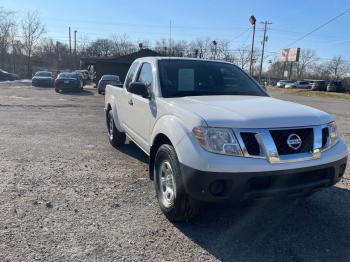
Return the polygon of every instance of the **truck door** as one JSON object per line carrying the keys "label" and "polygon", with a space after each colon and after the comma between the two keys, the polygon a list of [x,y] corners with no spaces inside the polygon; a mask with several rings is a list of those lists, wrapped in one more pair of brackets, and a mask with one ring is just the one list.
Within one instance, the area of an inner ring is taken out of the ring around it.
{"label": "truck door", "polygon": [[[129,92],[128,99],[128,105],[130,109],[128,112],[128,116],[126,119],[126,124],[129,130],[129,134],[134,141],[141,147],[146,151],[148,151],[149,146],[150,126],[152,115],[150,106],[151,100],[143,97],[139,95]],[[145,62],[141,66],[139,71],[136,77],[135,81],[144,83],[148,89],[148,90],[152,90],[153,85],[154,81],[153,80],[152,67],[150,63]]]}
{"label": "truck door", "polygon": [[136,75],[139,64],[138,62],[134,62],[131,66],[125,79],[124,84],[123,92],[119,93],[121,94],[118,98],[116,105],[120,119],[119,118],[120,123],[128,134],[130,134],[131,133],[127,122],[128,122],[128,118],[130,117],[130,110],[131,110],[129,102],[130,98],[130,94],[128,90],[131,82],[134,81],[135,75]]}

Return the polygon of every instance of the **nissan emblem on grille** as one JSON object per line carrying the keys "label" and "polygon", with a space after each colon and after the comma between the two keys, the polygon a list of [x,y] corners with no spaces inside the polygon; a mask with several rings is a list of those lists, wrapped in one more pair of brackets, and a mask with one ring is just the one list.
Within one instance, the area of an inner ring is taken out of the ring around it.
{"label": "nissan emblem on grille", "polygon": [[302,143],[302,139],[296,134],[290,134],[287,139],[287,143],[290,148],[294,150],[298,150],[301,147]]}

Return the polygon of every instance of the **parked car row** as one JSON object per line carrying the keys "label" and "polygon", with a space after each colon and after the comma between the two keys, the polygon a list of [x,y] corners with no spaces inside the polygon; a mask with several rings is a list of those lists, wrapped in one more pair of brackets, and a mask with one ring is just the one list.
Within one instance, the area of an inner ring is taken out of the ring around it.
{"label": "parked car row", "polygon": [[39,86],[54,87],[56,92],[59,92],[65,90],[82,90],[83,86],[91,82],[91,78],[90,74],[88,70],[76,70],[72,72],[69,70],[62,70],[55,78],[53,73],[49,71],[40,71],[36,72],[32,79],[32,86]]}
{"label": "parked car row", "polygon": [[341,93],[346,92],[346,88],[343,86],[342,81],[338,80],[335,80],[327,82],[323,80],[319,80],[307,81],[303,80],[299,81],[285,80],[281,80],[277,82],[276,86],[280,88],[286,88],[288,89],[293,88],[306,89],[310,89],[314,91],[340,92]]}

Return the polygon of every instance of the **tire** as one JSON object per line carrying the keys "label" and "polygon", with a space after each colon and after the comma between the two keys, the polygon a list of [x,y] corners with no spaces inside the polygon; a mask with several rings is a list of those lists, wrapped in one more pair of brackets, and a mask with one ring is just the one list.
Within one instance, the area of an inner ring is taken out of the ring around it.
{"label": "tire", "polygon": [[99,90],[98,89],[98,94],[102,94],[103,93]]}
{"label": "tire", "polygon": [[108,134],[109,140],[112,146],[117,148],[125,144],[126,137],[125,133],[118,131],[114,123],[112,112],[111,109],[108,113],[107,118],[107,122]]}
{"label": "tire", "polygon": [[57,88],[55,88],[55,92],[59,93],[60,90]]}
{"label": "tire", "polygon": [[178,159],[174,147],[168,144],[163,144],[158,150],[155,157],[154,168],[155,179],[154,180],[157,199],[161,210],[170,222],[187,222],[193,218],[198,212],[198,206],[196,202],[188,196],[184,189],[180,167]]}

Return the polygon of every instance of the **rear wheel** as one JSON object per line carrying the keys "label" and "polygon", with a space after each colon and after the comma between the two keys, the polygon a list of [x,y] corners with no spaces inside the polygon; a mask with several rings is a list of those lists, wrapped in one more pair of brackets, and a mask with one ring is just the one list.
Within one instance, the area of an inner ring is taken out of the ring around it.
{"label": "rear wheel", "polygon": [[180,167],[178,159],[174,147],[168,144],[163,144],[158,150],[156,154],[154,164],[155,184],[155,188],[158,202],[162,211],[169,220],[173,222],[179,222],[188,221],[195,216],[198,210],[198,206],[196,202],[188,196],[184,189]]}
{"label": "rear wheel", "polygon": [[117,147],[121,146],[125,144],[126,137],[125,133],[121,132],[116,128],[111,109],[108,113],[107,118],[107,124],[109,140],[111,144],[115,147]]}
{"label": "rear wheel", "polygon": [[60,90],[57,88],[55,88],[55,92],[59,93]]}

